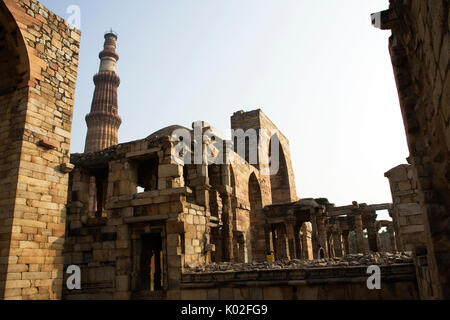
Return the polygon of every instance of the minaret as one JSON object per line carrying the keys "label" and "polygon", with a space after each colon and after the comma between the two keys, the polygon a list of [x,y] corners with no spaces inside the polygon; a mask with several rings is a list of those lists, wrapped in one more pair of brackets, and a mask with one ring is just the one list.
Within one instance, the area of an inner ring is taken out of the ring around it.
{"label": "minaret", "polygon": [[116,73],[116,64],[119,58],[116,49],[117,36],[112,31],[105,34],[104,50],[98,55],[101,60],[99,71],[94,77],[95,90],[91,107],[91,112],[86,117],[86,122],[88,128],[85,145],[85,153],[99,151],[114,145],[118,145],[118,130],[122,121],[118,114],[118,108],[117,89],[120,84],[120,79]]}

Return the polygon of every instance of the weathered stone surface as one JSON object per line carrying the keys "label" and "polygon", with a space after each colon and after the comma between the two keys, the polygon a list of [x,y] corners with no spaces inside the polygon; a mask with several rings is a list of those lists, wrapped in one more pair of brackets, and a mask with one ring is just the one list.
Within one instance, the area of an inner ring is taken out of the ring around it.
{"label": "weathered stone surface", "polygon": [[419,197],[419,191],[413,175],[413,166],[405,164],[395,167],[384,175],[389,179],[394,206],[390,213],[393,219],[397,242],[397,246],[399,250],[413,250],[417,247],[426,243],[424,224]]}
{"label": "weathered stone surface", "polygon": [[412,263],[413,260],[411,252],[404,252],[402,253],[377,253],[366,255],[362,254],[350,255],[342,257],[338,257],[329,259],[309,260],[301,260],[297,259],[291,260],[282,260],[274,262],[256,262],[248,264],[236,263],[226,263],[202,265],[198,265],[192,264],[185,266],[185,273],[189,274],[202,273],[227,272],[231,271],[236,272],[244,271],[271,270],[297,269],[312,268],[358,266],[381,265],[386,265],[406,263]]}
{"label": "weathered stone surface", "polygon": [[[420,270],[430,279],[432,290],[423,290],[421,297],[431,299],[450,299],[450,262],[449,258],[450,246],[450,188],[449,157],[450,153],[449,116],[448,90],[442,90],[448,87],[450,54],[448,49],[449,35],[449,2],[445,0],[425,1],[390,0],[389,15],[397,17],[389,27],[392,31],[389,47],[394,69],[408,144],[411,153],[409,160],[413,168],[412,175],[408,175],[412,189],[417,189],[417,198],[410,202],[420,203],[421,210],[417,213],[422,215],[428,255],[428,265]],[[409,228],[414,232],[420,228]]]}
{"label": "weathered stone surface", "polygon": [[[392,212],[394,223],[375,221],[376,211],[388,208],[384,205],[358,205],[335,207],[325,199],[298,199],[290,156],[289,141],[261,110],[235,112],[231,119],[231,129],[256,132],[259,145],[254,154],[239,154],[239,140],[224,141],[215,128],[203,121],[194,123],[192,131],[177,125],[164,128],[144,139],[118,145],[117,132],[121,122],[117,105],[117,91],[120,81],[115,72],[117,35],[106,33],[100,71],[94,78],[96,90],[87,123],[86,153],[69,156],[71,122],[77,69],[80,34],[35,0],[5,0],[0,3],[0,38],[7,41],[0,47],[0,105],[0,140],[0,180],[3,189],[0,193],[0,295],[8,299],[59,299],[67,276],[63,271],[64,265],[77,264],[82,268],[83,285],[80,291],[63,290],[65,299],[119,299],[142,298],[224,299],[375,298],[418,298],[410,253],[379,253],[378,229],[384,222],[393,252],[394,228],[398,250],[414,250],[421,297],[448,297],[448,255],[449,245],[448,201],[449,107],[448,100],[449,66],[448,2],[439,0],[420,5],[415,0],[411,6],[404,0],[391,0],[391,8],[397,21],[383,21],[384,28],[393,28],[391,51],[410,146],[412,166],[401,166],[388,172],[394,201]],[[225,153],[229,162],[185,163],[177,157],[190,150],[178,151],[175,130],[193,141],[200,135],[207,138],[193,147],[208,158]],[[388,274],[380,294],[367,292],[363,278],[366,266],[381,265]],[[270,176],[267,172],[274,145],[278,140],[280,144],[279,170]],[[349,231],[355,231],[358,255],[350,255]],[[421,246],[427,241],[430,270]],[[250,289],[245,284],[262,280],[267,286],[253,283]],[[252,147],[243,139],[244,149]],[[230,287],[221,287],[228,280]],[[254,155],[258,163],[250,162]]]}

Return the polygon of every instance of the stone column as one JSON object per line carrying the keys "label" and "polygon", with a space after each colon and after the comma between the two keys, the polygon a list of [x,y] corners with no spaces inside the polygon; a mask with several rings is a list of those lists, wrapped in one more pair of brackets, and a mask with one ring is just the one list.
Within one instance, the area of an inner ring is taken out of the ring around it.
{"label": "stone column", "polygon": [[343,243],[345,255],[349,255],[350,253],[350,249],[348,237],[349,237],[349,230],[346,230],[342,231],[342,233]]}
{"label": "stone column", "polygon": [[398,252],[397,251],[396,241],[394,233],[394,229],[393,225],[388,225],[387,227],[387,231],[389,235],[392,249],[393,254],[394,253]]}
{"label": "stone column", "polygon": [[224,260],[229,262],[233,261],[234,257],[233,246],[233,217],[232,206],[231,193],[227,192],[222,192],[221,196],[223,204],[223,211],[222,215],[223,221],[223,228]]}
{"label": "stone column", "polygon": [[[207,143],[203,141],[197,141],[194,145],[195,152],[194,157],[194,163],[196,164],[198,177],[197,177],[195,185],[195,190],[196,202],[198,205],[205,206],[206,210],[209,211],[209,192],[210,186],[208,172],[208,153]],[[194,131],[196,135],[200,134],[203,136],[203,122],[197,122],[193,124]]]}
{"label": "stone column", "polygon": [[365,253],[365,244],[363,232],[363,228],[362,217],[360,213],[356,214],[355,213],[354,219],[355,217],[355,229],[357,244],[358,249],[358,253]]}
{"label": "stone column", "polygon": [[281,223],[282,224],[277,224],[276,229],[277,233],[276,246],[276,259],[279,260],[285,259],[289,259],[289,254],[288,241],[287,237],[285,224]]}
{"label": "stone column", "polygon": [[393,224],[392,224],[395,234],[395,243],[397,252],[403,252],[404,250],[403,244],[400,233],[400,228],[398,223],[398,219],[396,217],[398,216],[395,211],[396,211],[394,208],[389,210],[389,214],[390,216],[393,220]]}
{"label": "stone column", "polygon": [[266,256],[268,256],[274,254],[274,249],[273,236],[272,227],[271,225],[267,223],[265,227],[265,233],[266,251]]}
{"label": "stone column", "polygon": [[88,214],[90,218],[94,218],[96,216],[97,210],[97,193],[96,180],[95,176],[91,176],[89,182],[89,197]]}
{"label": "stone column", "polygon": [[320,246],[319,241],[318,229],[317,224],[317,219],[315,215],[312,215],[311,217],[312,231],[311,237],[312,243],[313,255],[313,259],[318,259],[319,257],[318,255]]}
{"label": "stone column", "polygon": [[376,227],[376,223],[375,219],[371,219],[368,224],[367,229],[368,234],[369,248],[371,252],[378,252],[377,235],[378,231]]}
{"label": "stone column", "polygon": [[302,239],[300,233],[300,227],[297,225],[295,225],[294,229],[294,233],[295,251],[295,256],[297,259],[301,259],[304,258],[303,255],[304,254],[302,248],[303,250]]}
{"label": "stone column", "polygon": [[325,258],[329,257],[329,252],[327,244],[327,233],[325,225],[325,218],[321,216],[320,217],[316,217],[317,228],[318,232],[319,243],[319,247],[322,247],[324,251]]}
{"label": "stone column", "polygon": [[303,223],[302,227],[301,228],[302,236],[301,238],[302,258],[307,259],[314,259],[314,255],[312,245],[311,233],[311,229],[308,223]]}
{"label": "stone column", "polygon": [[288,242],[288,245],[289,259],[295,259],[296,257],[296,247],[299,245],[295,243],[294,226],[292,221],[291,221],[286,221],[285,224]]}
{"label": "stone column", "polygon": [[233,242],[234,242],[233,235],[233,211],[232,198],[233,192],[231,178],[231,168],[226,160],[229,157],[230,149],[225,141],[223,145],[225,160],[225,164],[221,165],[221,170],[222,182],[224,186],[225,192],[221,193],[223,204],[223,220],[224,228],[223,226],[224,242],[224,258],[228,261],[234,261]]}

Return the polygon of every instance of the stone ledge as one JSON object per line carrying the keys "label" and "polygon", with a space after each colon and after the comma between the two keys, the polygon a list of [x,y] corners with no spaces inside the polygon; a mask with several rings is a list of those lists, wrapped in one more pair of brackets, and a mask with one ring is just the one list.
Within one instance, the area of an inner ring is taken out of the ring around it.
{"label": "stone ledge", "polygon": [[[212,288],[228,286],[238,287],[241,286],[284,286],[301,285],[324,284],[353,283],[358,283],[367,281],[367,266],[359,266],[357,267],[338,267],[310,269],[288,270],[275,271],[235,272],[210,273],[206,274],[182,274],[181,288]],[[415,280],[415,267],[413,263],[384,266],[380,266],[382,275],[382,281],[410,281]]]}

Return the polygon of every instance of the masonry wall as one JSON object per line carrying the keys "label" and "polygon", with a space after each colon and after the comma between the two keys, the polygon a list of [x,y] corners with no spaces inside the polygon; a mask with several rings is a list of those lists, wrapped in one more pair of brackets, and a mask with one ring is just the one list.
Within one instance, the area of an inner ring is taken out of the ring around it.
{"label": "masonry wall", "polygon": [[[63,168],[69,161],[70,134],[77,72],[80,32],[69,28],[62,18],[55,15],[35,0],[4,0],[0,4],[2,18],[0,24],[2,33],[6,34],[8,48],[1,51],[2,68],[9,67],[3,75],[8,75],[1,81],[0,98],[1,107],[0,116],[0,137],[1,141],[0,176],[2,184],[0,220],[0,297],[8,299],[57,299],[61,297],[63,265],[62,251],[64,240],[68,176]],[[19,61],[11,59],[11,52],[19,57]],[[14,79],[13,83],[5,83],[6,77]]]}
{"label": "masonry wall", "polygon": [[410,165],[400,165],[386,173],[389,180],[393,201],[393,209],[392,216],[398,239],[397,243],[400,244],[399,251],[413,251],[419,245],[424,245],[426,241],[425,231],[422,213],[419,200],[419,193],[417,189],[417,185],[413,175],[413,167]]}
{"label": "masonry wall", "polygon": [[[244,241],[246,245],[246,253],[243,258],[237,259],[239,255],[236,251],[236,261],[245,262],[252,261],[253,257],[252,252],[252,238],[264,239],[264,235],[260,235],[252,234],[252,224],[256,230],[255,220],[262,222],[261,215],[261,211],[255,212],[255,208],[252,209],[251,199],[253,200],[250,195],[252,191],[261,196],[257,197],[257,202],[252,204],[258,206],[262,208],[267,205],[271,204],[271,195],[270,182],[266,177],[262,176],[258,170],[252,166],[246,163],[240,163],[236,161],[231,169],[233,177],[234,183],[233,210],[234,214],[234,231],[241,232],[245,235]],[[253,185],[250,184],[250,179],[252,176]],[[264,231],[264,228],[259,228],[259,231]],[[251,190],[252,188],[256,190]]]}
{"label": "masonry wall", "polygon": [[390,10],[383,15],[382,28],[393,30],[389,46],[393,64],[407,136],[408,145],[411,153],[411,163],[414,167],[414,175],[417,182],[427,238],[428,253],[433,285],[431,296],[437,298],[450,298],[450,193],[449,186],[450,168],[449,164],[450,136],[450,76],[449,72],[450,40],[449,1],[445,0],[390,0]]}

